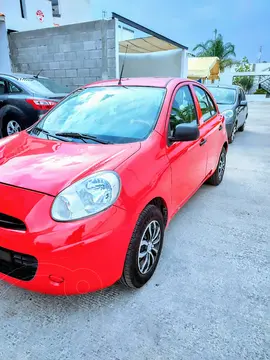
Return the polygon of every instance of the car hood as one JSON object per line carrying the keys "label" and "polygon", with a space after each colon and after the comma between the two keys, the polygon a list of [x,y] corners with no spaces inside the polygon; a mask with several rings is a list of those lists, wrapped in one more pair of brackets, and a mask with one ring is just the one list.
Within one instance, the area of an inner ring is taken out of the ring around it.
{"label": "car hood", "polygon": [[53,141],[33,137],[26,132],[23,132],[0,140],[0,183],[6,184],[48,194],[54,196],[71,184],[84,177],[96,171],[103,170],[113,170],[140,149],[140,143],[122,144],[82,144],[73,142]]}
{"label": "car hood", "polygon": [[221,113],[226,110],[233,110],[234,112],[234,105],[232,104],[233,105],[229,104],[218,104],[219,109]]}

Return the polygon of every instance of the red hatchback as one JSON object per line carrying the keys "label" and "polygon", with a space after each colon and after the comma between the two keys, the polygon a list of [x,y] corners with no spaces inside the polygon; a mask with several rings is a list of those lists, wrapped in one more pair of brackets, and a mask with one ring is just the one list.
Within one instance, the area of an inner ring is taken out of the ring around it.
{"label": "red hatchback", "polygon": [[158,263],[162,248],[165,228],[175,214],[205,181],[218,186],[224,175],[228,143],[224,119],[207,89],[199,83],[190,80],[157,78],[136,79],[123,79],[121,86],[117,81],[101,82],[76,90],[48,113],[30,129],[1,140],[0,147],[0,278],[12,284],[31,290],[51,294],[73,294],[94,291],[111,285],[120,279],[127,287],[140,288],[152,277]]}

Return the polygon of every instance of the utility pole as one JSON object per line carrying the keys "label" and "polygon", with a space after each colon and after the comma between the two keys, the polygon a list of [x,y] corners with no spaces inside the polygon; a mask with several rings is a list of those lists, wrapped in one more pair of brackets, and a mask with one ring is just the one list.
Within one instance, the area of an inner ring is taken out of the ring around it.
{"label": "utility pole", "polygon": [[258,62],[261,63],[262,55],[262,46],[260,46],[259,51],[258,58]]}

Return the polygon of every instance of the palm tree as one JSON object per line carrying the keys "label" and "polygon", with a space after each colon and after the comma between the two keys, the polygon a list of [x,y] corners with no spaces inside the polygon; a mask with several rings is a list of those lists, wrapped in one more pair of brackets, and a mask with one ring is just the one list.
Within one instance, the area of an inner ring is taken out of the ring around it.
{"label": "palm tree", "polygon": [[230,67],[234,64],[236,63],[236,59],[231,58],[236,56],[235,51],[235,46],[231,43],[224,43],[222,34],[217,34],[217,30],[215,28],[215,37],[213,41],[212,39],[205,41],[207,42],[197,44],[193,50],[193,51],[200,50],[197,54],[198,57],[210,57],[217,56],[220,60],[220,71],[223,72],[226,67]]}

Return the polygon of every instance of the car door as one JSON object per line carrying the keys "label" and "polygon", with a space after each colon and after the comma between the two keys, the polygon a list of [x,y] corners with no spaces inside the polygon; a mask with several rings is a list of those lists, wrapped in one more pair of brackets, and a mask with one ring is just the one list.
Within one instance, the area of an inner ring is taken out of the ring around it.
{"label": "car door", "polygon": [[218,161],[223,144],[224,138],[222,132],[224,126],[224,117],[219,113],[211,95],[205,89],[198,85],[193,85],[193,90],[200,109],[199,125],[200,133],[204,141],[205,152],[207,152],[207,158],[206,173],[207,175],[215,171]]}
{"label": "car door", "polygon": [[195,141],[181,142],[170,142],[169,137],[173,135],[176,126],[181,123],[190,124],[190,126],[198,126],[198,120],[197,111],[193,96],[189,85],[186,83],[176,88],[172,96],[167,124],[167,134],[168,138],[167,143],[167,155],[171,164],[172,178],[172,202],[173,208],[176,212],[197,189],[202,183],[205,177],[207,155],[203,146],[201,146],[203,140],[201,137]]}

